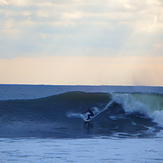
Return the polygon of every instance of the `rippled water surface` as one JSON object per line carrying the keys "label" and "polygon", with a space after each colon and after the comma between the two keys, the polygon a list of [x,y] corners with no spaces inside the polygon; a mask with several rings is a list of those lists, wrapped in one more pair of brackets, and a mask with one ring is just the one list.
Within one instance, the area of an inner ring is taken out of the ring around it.
{"label": "rippled water surface", "polygon": [[143,162],[150,163],[163,163],[163,150],[162,146],[163,140],[162,138],[148,139],[121,138],[103,138],[81,139],[34,139],[36,138],[30,139],[18,139],[0,138],[0,163],[6,163],[10,162],[15,163],[28,163],[32,162],[36,163],[45,162],[43,163],[64,162],[93,162],[95,163],[120,162],[145,163]]}

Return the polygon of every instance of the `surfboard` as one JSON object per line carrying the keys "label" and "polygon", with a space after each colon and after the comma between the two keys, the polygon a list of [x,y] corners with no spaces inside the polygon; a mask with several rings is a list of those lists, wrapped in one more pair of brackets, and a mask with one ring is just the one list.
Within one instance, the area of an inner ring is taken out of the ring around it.
{"label": "surfboard", "polygon": [[91,119],[87,120],[88,116],[90,113],[88,112],[83,113],[79,116],[86,122],[89,122],[100,113],[100,110],[97,108],[91,108],[92,113],[93,111],[94,116],[90,116],[90,118]]}

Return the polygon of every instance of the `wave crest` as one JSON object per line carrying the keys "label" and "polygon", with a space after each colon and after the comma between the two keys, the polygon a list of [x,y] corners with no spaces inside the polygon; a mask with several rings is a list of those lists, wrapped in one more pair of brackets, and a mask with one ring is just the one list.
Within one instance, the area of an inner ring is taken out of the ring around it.
{"label": "wave crest", "polygon": [[[161,108],[163,104],[162,101],[162,95],[150,94],[136,94],[128,93],[130,94],[118,93],[111,94],[105,93],[97,93],[75,92],[70,92],[61,94],[38,99],[28,100],[16,100],[0,101],[0,123],[0,137],[25,136],[54,137],[87,137],[93,135],[109,135],[116,132],[122,132],[134,135],[140,134],[145,135],[150,132],[152,127],[152,133],[160,131],[162,128],[158,126],[158,124],[163,125],[162,120],[163,115]],[[93,119],[89,124],[85,125],[83,120],[78,116],[88,108],[97,108],[100,110],[100,114]]]}

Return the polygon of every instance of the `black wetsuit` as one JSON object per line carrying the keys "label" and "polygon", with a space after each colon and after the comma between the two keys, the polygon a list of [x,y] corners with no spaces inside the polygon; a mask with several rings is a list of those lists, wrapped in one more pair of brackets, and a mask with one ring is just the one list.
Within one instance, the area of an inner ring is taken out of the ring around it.
{"label": "black wetsuit", "polygon": [[88,116],[87,120],[91,119],[90,118],[90,116],[94,116],[93,112],[90,110],[87,111],[91,114],[88,114]]}

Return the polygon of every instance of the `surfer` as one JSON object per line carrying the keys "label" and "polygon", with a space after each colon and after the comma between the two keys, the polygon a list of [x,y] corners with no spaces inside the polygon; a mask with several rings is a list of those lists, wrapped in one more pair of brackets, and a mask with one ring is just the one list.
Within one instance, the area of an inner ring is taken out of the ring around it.
{"label": "surfer", "polygon": [[85,112],[84,113],[88,112],[90,114],[86,115],[88,116],[87,120],[90,120],[90,117],[95,115],[94,114],[88,107],[88,110]]}

